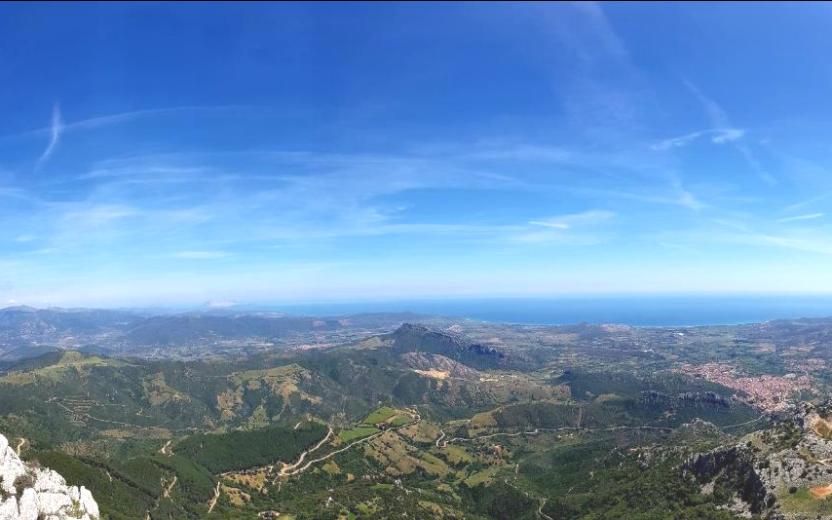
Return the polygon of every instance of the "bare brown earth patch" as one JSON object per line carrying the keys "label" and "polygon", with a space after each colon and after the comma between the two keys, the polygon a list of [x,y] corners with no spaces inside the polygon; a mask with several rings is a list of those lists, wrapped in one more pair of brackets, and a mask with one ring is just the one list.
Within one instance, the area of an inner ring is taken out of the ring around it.
{"label": "bare brown earth patch", "polygon": [[825,499],[830,495],[832,495],[832,484],[824,486],[818,486],[810,488],[809,493],[810,491],[811,496],[817,500]]}
{"label": "bare brown earth patch", "polygon": [[425,377],[429,377],[430,378],[443,380],[449,377],[449,371],[444,371],[432,369],[428,370],[419,370],[417,369],[413,371]]}
{"label": "bare brown earth patch", "polygon": [[828,438],[832,437],[832,421],[819,417],[814,417],[811,423],[811,430],[819,436],[823,438]]}

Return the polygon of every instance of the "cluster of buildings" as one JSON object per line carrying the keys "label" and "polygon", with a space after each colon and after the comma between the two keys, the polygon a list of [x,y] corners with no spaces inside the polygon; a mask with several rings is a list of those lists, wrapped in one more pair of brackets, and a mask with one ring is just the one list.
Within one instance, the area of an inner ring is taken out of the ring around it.
{"label": "cluster of buildings", "polygon": [[738,398],[766,412],[781,412],[789,408],[790,400],[804,390],[810,390],[813,382],[809,376],[790,373],[782,376],[771,375],[749,376],[739,375],[734,367],[721,363],[709,363],[702,365],[683,365],[678,371],[685,374],[710,381],[732,389],[738,391]]}

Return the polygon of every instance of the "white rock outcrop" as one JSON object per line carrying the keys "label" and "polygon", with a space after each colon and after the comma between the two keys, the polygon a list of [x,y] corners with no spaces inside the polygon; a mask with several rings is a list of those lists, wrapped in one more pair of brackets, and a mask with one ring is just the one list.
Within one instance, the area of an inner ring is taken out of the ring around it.
{"label": "white rock outcrop", "polygon": [[51,469],[35,467],[20,460],[4,435],[0,435],[0,520],[97,520],[100,516],[98,506],[91,494],[85,487],[68,486],[63,477]]}

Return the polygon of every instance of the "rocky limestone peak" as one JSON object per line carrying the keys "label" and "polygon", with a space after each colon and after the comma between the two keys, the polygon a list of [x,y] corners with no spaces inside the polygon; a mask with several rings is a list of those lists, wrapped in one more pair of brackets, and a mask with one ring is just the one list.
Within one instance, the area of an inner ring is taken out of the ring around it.
{"label": "rocky limestone peak", "polygon": [[0,520],[96,520],[100,517],[98,506],[92,495],[85,487],[69,486],[63,477],[51,469],[38,467],[21,460],[4,435],[0,435]]}

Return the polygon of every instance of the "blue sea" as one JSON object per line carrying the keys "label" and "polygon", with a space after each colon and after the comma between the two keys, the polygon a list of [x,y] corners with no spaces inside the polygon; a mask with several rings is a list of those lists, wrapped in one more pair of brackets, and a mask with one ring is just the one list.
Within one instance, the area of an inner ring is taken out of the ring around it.
{"label": "blue sea", "polygon": [[617,296],[544,298],[444,299],[401,301],[385,301],[280,305],[269,305],[267,309],[291,314],[327,316],[372,312],[391,312],[408,311],[416,313],[458,317],[493,322],[525,324],[562,324],[585,323],[625,324],[636,326],[669,326],[722,325],[761,322],[777,319],[832,316],[832,296],[773,296]]}

